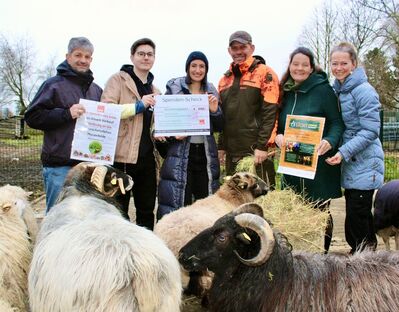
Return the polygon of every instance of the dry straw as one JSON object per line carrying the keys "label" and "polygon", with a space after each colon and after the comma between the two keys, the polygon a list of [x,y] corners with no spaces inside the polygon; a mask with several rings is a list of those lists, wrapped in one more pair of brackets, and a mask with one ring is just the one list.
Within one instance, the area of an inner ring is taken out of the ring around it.
{"label": "dry straw", "polygon": [[[315,208],[300,195],[289,189],[272,191],[256,200],[257,203],[262,206],[264,212],[264,216],[273,223],[273,228],[277,229],[286,236],[295,250],[301,250],[321,252],[325,250],[323,249],[324,239],[324,233],[328,218],[328,213]],[[245,171],[254,172],[254,166],[253,157],[246,157],[237,164],[237,171]]]}

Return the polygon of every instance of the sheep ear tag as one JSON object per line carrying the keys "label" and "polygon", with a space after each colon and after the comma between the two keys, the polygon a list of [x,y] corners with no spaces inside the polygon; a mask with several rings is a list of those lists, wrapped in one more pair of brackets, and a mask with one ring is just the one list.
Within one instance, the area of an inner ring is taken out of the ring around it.
{"label": "sheep ear tag", "polygon": [[242,182],[238,184],[238,187],[243,190],[247,188],[248,186],[249,185],[245,182]]}
{"label": "sheep ear tag", "polygon": [[250,244],[252,240],[251,239],[249,235],[245,232],[241,232],[236,235],[237,239],[238,239],[245,244],[248,245]]}
{"label": "sheep ear tag", "polygon": [[226,176],[223,178],[225,182],[229,182],[231,180],[232,176]]}

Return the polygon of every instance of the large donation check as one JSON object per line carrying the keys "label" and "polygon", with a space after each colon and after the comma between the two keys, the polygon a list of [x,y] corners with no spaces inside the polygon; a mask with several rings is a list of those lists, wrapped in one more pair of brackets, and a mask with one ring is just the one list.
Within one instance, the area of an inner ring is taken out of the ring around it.
{"label": "large donation check", "polygon": [[156,103],[154,107],[154,137],[167,136],[179,136],[202,135],[210,135],[209,107],[208,96],[206,95],[159,95],[155,96]]}
{"label": "large donation check", "polygon": [[319,147],[322,137],[325,120],[326,118],[294,115],[287,115],[284,137],[284,145],[281,150],[279,165],[277,172],[309,179],[314,179],[318,161],[318,157],[317,148]]}

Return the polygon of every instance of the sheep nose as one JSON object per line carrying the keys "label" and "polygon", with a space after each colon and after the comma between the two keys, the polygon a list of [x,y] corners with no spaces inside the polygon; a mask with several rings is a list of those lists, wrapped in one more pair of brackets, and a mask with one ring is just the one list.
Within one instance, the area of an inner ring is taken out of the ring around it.
{"label": "sheep nose", "polygon": [[181,265],[182,265],[184,269],[188,270],[192,270],[196,268],[197,264],[197,260],[200,260],[194,255],[189,256],[185,253],[180,252],[178,256],[178,260]]}
{"label": "sheep nose", "polygon": [[182,264],[186,263],[187,261],[187,257],[183,254],[185,253],[179,252],[178,259],[178,261]]}
{"label": "sheep nose", "polygon": [[261,191],[262,195],[266,195],[268,193],[269,189],[270,188],[266,187],[261,189],[263,190]]}

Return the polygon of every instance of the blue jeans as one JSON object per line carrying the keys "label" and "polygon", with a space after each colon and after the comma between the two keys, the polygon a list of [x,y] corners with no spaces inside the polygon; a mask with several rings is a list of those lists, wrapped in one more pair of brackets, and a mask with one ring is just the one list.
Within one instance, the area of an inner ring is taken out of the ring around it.
{"label": "blue jeans", "polygon": [[63,187],[65,178],[71,167],[69,166],[64,166],[60,167],[43,167],[43,173],[44,185],[46,196],[46,215],[50,211],[51,207],[55,204],[58,197]]}

